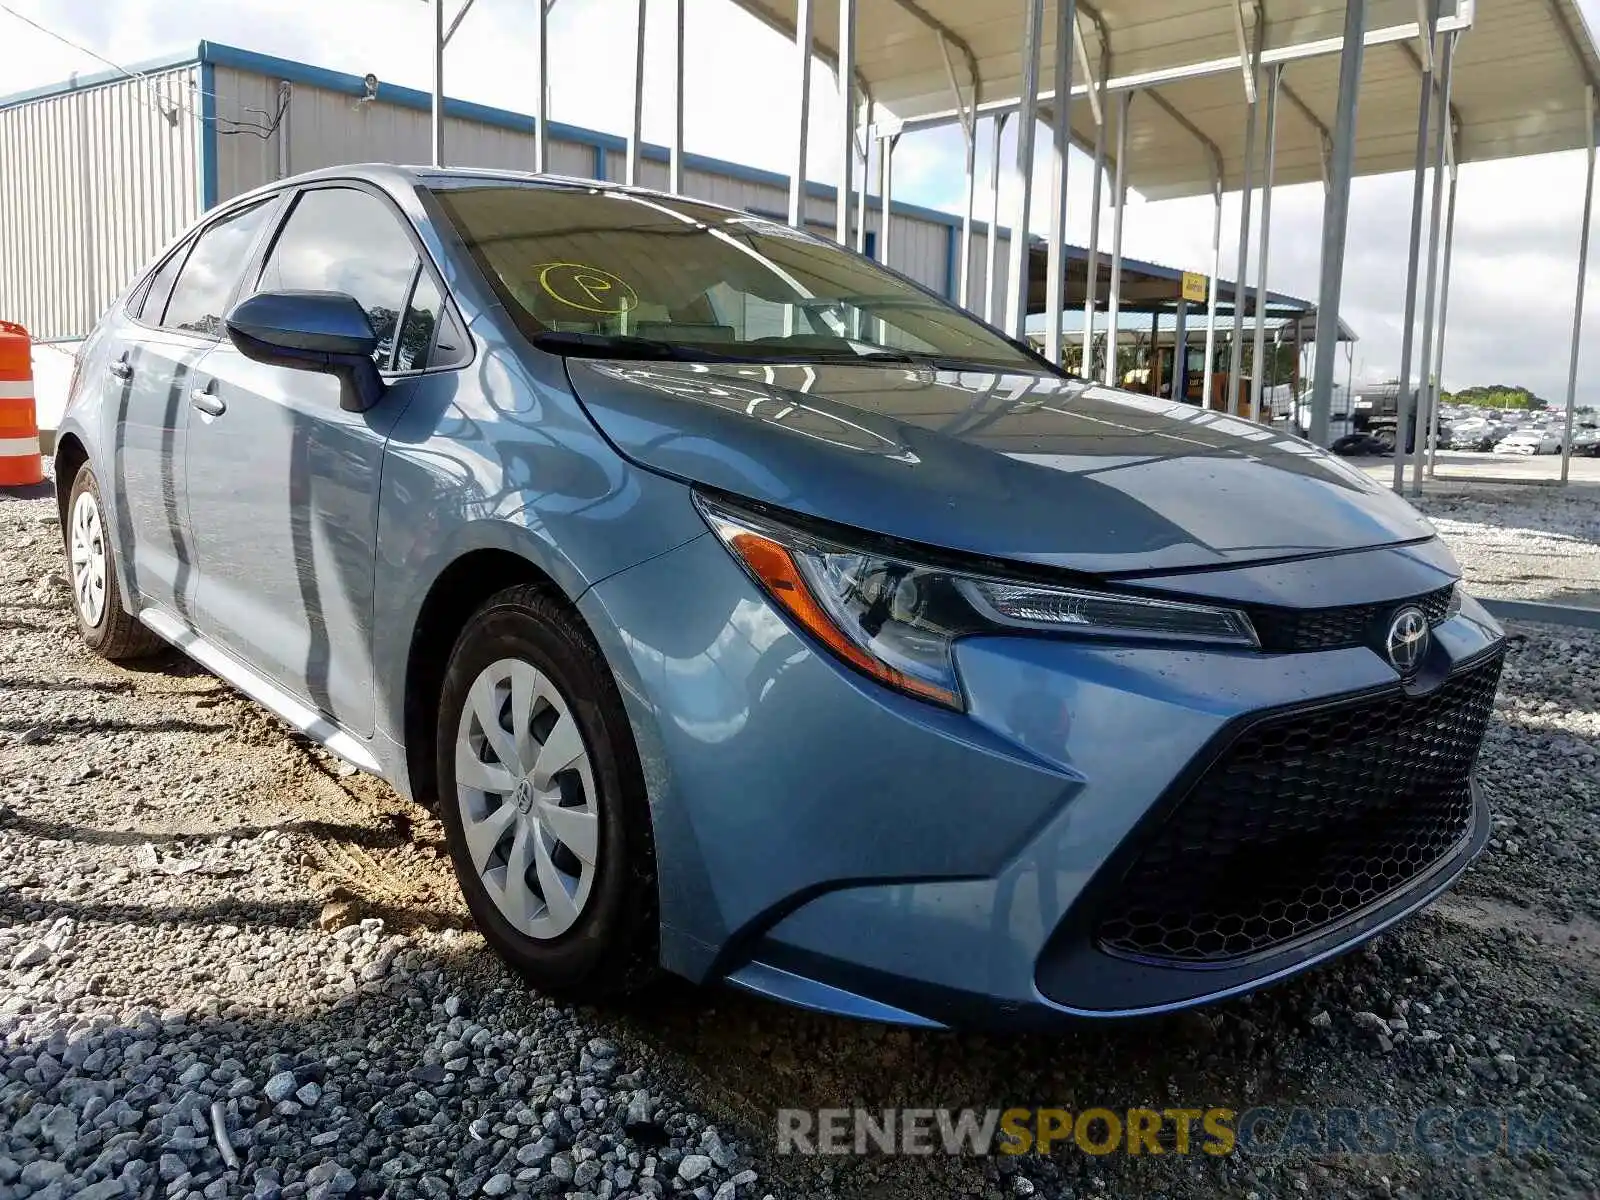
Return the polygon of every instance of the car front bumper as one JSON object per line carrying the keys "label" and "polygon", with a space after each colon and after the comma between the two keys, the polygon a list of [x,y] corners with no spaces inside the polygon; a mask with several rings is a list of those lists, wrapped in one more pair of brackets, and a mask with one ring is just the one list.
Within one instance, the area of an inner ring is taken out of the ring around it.
{"label": "car front bumper", "polygon": [[[930,1025],[1029,1026],[1073,1016],[1127,1016],[1193,1005],[1272,982],[1348,949],[1435,897],[1479,854],[1488,834],[1488,811],[1476,793],[1456,841],[1393,889],[1277,945],[1215,963],[1107,951],[1102,927],[1109,895],[1197,777],[1242,734],[1270,718],[1338,704],[1421,703],[1459,674],[1498,659],[1503,636],[1473,600],[1436,627],[1426,666],[1410,685],[1369,648],[1278,654],[1010,636],[969,637],[956,650],[969,711],[954,713],[895,694],[818,652],[777,613],[714,539],[707,536],[602,583],[579,601],[620,681],[644,764],[656,834],[664,966],[696,979],[718,978],[795,1004],[866,1018]],[[1400,556],[1374,553],[1338,565],[1347,578],[1367,564],[1392,572]],[[1233,571],[1226,587],[1247,591],[1279,576]]]}

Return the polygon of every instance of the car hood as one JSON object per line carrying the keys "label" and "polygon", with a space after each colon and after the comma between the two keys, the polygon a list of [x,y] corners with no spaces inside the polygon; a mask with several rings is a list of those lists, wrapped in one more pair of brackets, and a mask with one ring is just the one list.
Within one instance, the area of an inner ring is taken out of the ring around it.
{"label": "car hood", "polygon": [[885,365],[612,362],[569,358],[569,378],[593,420],[624,455],[649,469],[804,514],[935,547],[1097,574],[1198,569],[1340,552],[1426,539],[1434,531],[1409,505],[1359,472],[1302,440],[1223,413],[1053,376]]}

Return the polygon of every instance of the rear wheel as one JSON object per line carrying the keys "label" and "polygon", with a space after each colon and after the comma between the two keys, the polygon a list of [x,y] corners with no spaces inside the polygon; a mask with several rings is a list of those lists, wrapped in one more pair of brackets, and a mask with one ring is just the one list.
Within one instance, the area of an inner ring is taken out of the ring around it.
{"label": "rear wheel", "polygon": [[454,647],[443,684],[436,737],[440,809],[456,873],[469,908],[488,942],[538,989],[591,997],[625,991],[646,982],[656,973],[658,932],[654,852],[642,773],[615,679],[575,614],[539,587],[518,586],[495,595],[470,619]]}
{"label": "rear wheel", "polygon": [[164,648],[163,640],[126,611],[121,600],[113,548],[98,485],[91,469],[85,465],[75,477],[69,498],[65,533],[74,610],[83,639],[90,649],[111,662],[145,657]]}

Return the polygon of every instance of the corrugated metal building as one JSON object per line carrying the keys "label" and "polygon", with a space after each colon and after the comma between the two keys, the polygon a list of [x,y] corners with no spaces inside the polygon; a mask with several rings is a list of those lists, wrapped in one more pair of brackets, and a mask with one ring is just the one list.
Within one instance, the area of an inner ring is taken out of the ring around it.
{"label": "corrugated metal building", "polygon": [[[136,79],[110,73],[0,99],[0,316],[22,322],[41,341],[81,338],[134,272],[208,207],[261,184],[302,171],[354,161],[426,162],[429,156],[429,95],[384,83],[370,101],[362,78],[204,41],[193,55],[138,66]],[[532,169],[534,121],[525,115],[460,101],[447,101],[446,145],[452,165]],[[892,266],[953,299],[959,276],[960,217],[897,202],[889,241]],[[685,159],[685,192],[690,195],[782,219],[787,210],[787,177],[690,154]],[[609,180],[623,178],[625,142],[616,136],[551,122],[548,169],[562,175]],[[811,183],[806,217],[821,233],[833,232],[835,189]],[[641,183],[666,188],[666,149],[647,145],[642,154]],[[981,224],[974,230],[972,307],[981,309],[981,278],[988,231]],[[868,219],[869,250],[876,244],[881,214],[873,210]],[[998,257],[1005,262],[1007,236],[1002,229]]]}

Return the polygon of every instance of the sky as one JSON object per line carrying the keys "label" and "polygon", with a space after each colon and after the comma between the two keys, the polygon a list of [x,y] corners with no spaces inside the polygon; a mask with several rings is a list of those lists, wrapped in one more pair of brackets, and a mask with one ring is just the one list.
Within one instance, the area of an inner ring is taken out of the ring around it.
{"label": "sky", "polygon": [[[77,50],[0,11],[0,95],[106,69],[96,54],[123,66],[182,50],[207,39],[413,87],[431,86],[431,5],[424,0],[0,0],[4,4],[84,48]],[[1461,167],[1444,382],[1448,389],[1492,383],[1523,384],[1556,403],[1565,395],[1584,168],[1582,152]],[[792,134],[798,93],[793,45],[728,0],[686,0],[686,145],[692,151],[785,173],[793,167]],[[1341,316],[1359,336],[1353,363],[1357,383],[1399,373],[1411,176],[1358,178],[1353,185]],[[629,126],[634,0],[556,0],[550,14],[550,113],[555,120],[623,134]],[[526,0],[477,0],[446,52],[446,89],[459,98],[527,112],[535,41]],[[1209,269],[1212,213],[1210,199],[1144,203],[1132,197],[1124,220],[1126,254],[1192,270]],[[1320,185],[1279,188],[1274,195],[1269,288],[1308,298],[1316,295],[1323,197]],[[895,157],[895,198],[959,212],[963,198],[963,148],[954,128],[903,136]],[[671,5],[649,0],[644,137],[665,142],[671,117]],[[819,65],[813,70],[811,178],[832,182],[838,175],[838,101],[832,74]],[[1069,238],[1081,244],[1088,235],[1091,161],[1075,152],[1069,171]],[[1578,403],[1600,403],[1600,386],[1586,383],[1600,370],[1600,302],[1594,297],[1579,376]],[[1227,198],[1223,222],[1223,274],[1232,275],[1239,221],[1236,195]],[[1002,187],[1002,214],[1014,213],[1018,177],[1009,169]],[[1042,234],[1048,188],[1036,187],[1033,227]],[[1600,28],[1600,0],[1578,0],[1592,28]],[[979,163],[986,163],[988,122],[980,123]],[[1008,129],[1005,161],[1015,162]]]}

